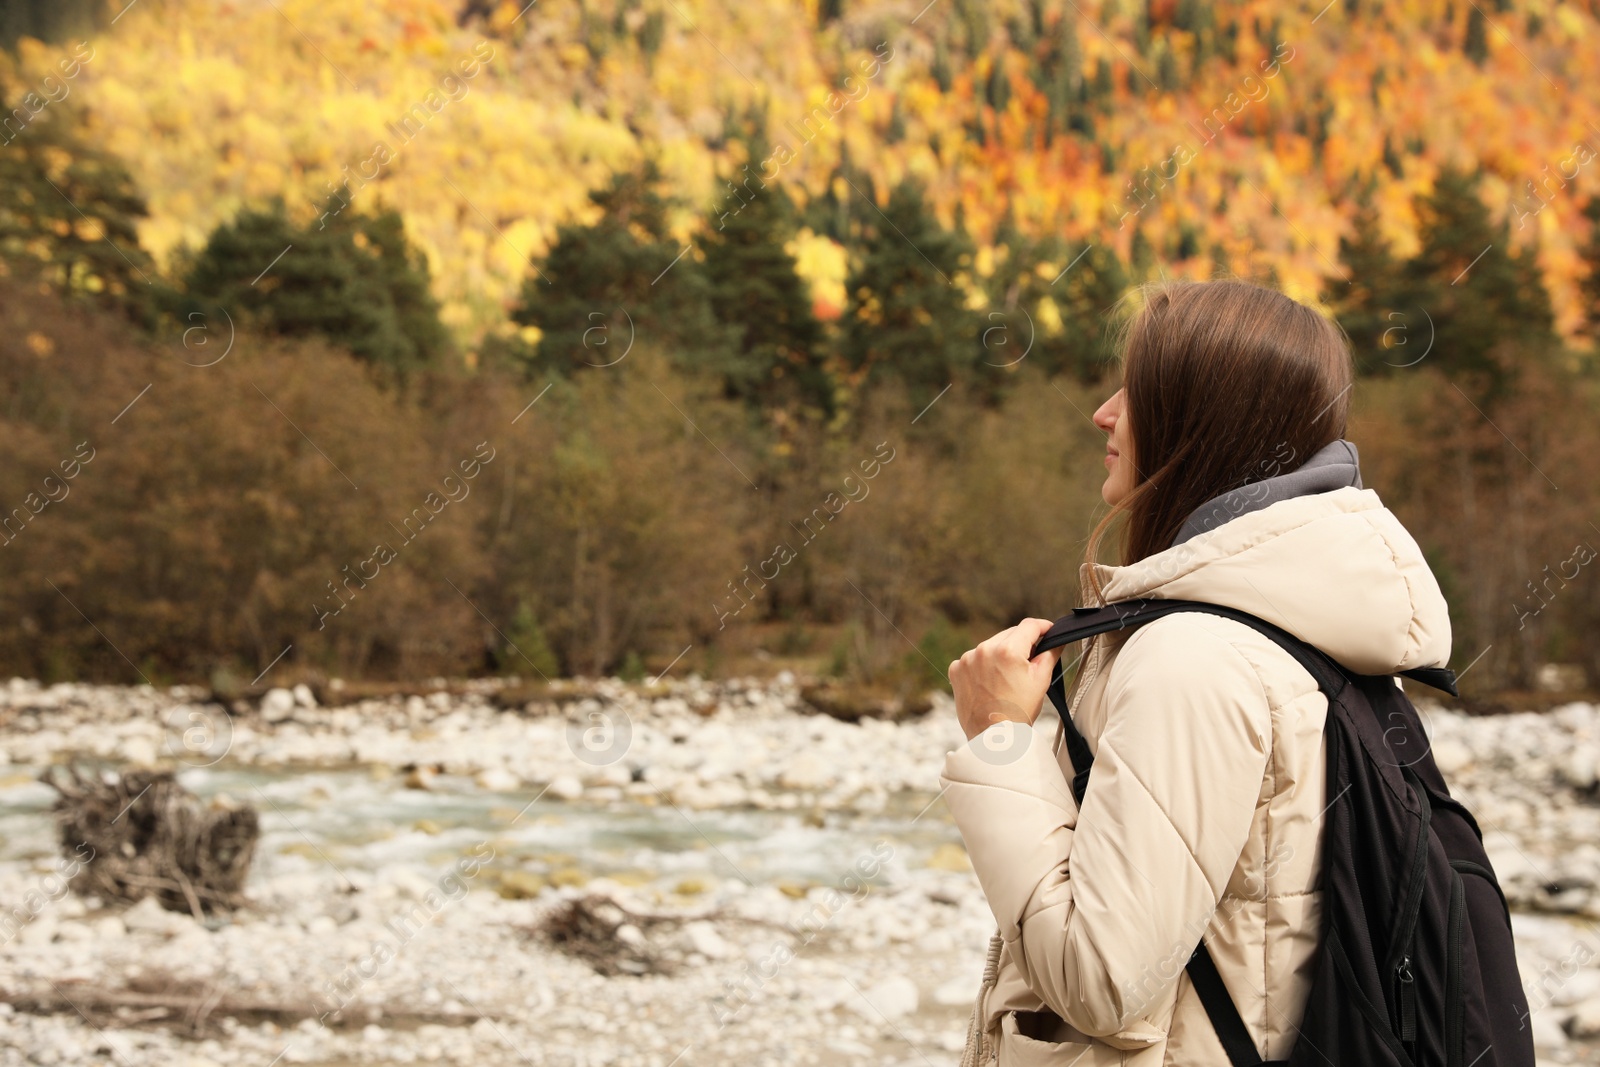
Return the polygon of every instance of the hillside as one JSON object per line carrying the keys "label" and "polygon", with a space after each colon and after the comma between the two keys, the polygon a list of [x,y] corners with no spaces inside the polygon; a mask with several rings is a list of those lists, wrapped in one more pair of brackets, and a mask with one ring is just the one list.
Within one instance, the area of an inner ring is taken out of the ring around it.
{"label": "hillside", "polygon": [[[69,91],[97,142],[125,161],[150,202],[141,242],[164,264],[246,206],[280,194],[305,218],[347,180],[356,205],[393,204],[428,255],[447,324],[468,341],[505,325],[505,307],[562,222],[592,211],[585,193],[652,154],[684,202],[674,223],[685,234],[739,205],[769,178],[812,207],[795,248],[826,316],[843,305],[844,254],[821,220],[863,212],[905,174],[921,176],[944,223],[960,220],[979,239],[978,272],[993,268],[990,243],[1008,212],[1023,233],[1052,233],[1111,246],[1141,274],[1275,276],[1296,295],[1330,297],[1343,275],[1337,252],[1363,189],[1369,189],[1385,236],[1402,256],[1417,244],[1413,200],[1446,164],[1483,167],[1482,195],[1520,243],[1535,243],[1562,334],[1582,329],[1581,198],[1596,191],[1592,84],[1582,80],[1600,64],[1595,5],[1544,0],[1301,4],[1043,0],[777,3],[724,0],[539,0],[532,4],[412,0],[376,5],[347,0],[144,0],[102,28]],[[734,115],[763,114],[773,153],[751,164],[729,135]],[[31,85],[72,47],[23,40],[13,88]]]}

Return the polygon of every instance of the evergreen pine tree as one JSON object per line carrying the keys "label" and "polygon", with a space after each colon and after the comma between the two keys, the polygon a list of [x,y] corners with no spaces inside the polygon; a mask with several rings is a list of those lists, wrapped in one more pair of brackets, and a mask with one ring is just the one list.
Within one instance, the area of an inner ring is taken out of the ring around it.
{"label": "evergreen pine tree", "polygon": [[[520,325],[537,327],[543,333],[535,352],[523,354],[530,375],[561,374],[620,364],[636,343],[648,345],[686,367],[699,368],[723,379],[737,379],[728,332],[712,315],[704,274],[695,259],[667,233],[667,204],[658,191],[660,175],[653,161],[636,172],[616,173],[610,185],[589,195],[602,214],[593,224],[567,223],[557,229],[556,240],[545,259],[526,280],[510,319]],[[736,209],[749,194],[730,185],[725,188],[725,209]]]}
{"label": "evergreen pine tree", "polygon": [[646,59],[647,71],[653,71],[653,59],[660,51],[665,35],[665,14],[660,10],[655,10],[647,13],[638,31],[639,46]]}
{"label": "evergreen pine tree", "polygon": [[[832,386],[821,365],[821,328],[812,310],[810,293],[785,245],[795,233],[795,211],[786,191],[774,182],[761,187],[757,178],[752,197],[734,211],[712,219],[699,239],[712,313],[735,333],[735,353],[725,385],[728,392],[767,407],[801,403],[831,414]],[[756,165],[767,156],[764,140],[749,141],[748,156]]]}
{"label": "evergreen pine tree", "polygon": [[1600,195],[1587,200],[1582,212],[1590,227],[1588,237],[1579,253],[1588,271],[1580,283],[1586,324],[1592,337],[1600,342]]}
{"label": "evergreen pine tree", "polygon": [[1158,49],[1159,53],[1157,65],[1157,83],[1164,92],[1174,92],[1180,87],[1181,81],[1176,59],[1171,49],[1163,40]]}
{"label": "evergreen pine tree", "polygon": [[906,131],[905,116],[901,97],[896,95],[891,109],[891,113],[884,132],[884,142],[891,145],[900,143],[905,139]]}
{"label": "evergreen pine tree", "polygon": [[1093,86],[1093,97],[1103,110],[1109,113],[1114,105],[1114,79],[1112,65],[1104,55],[1096,58],[1096,68]]}
{"label": "evergreen pine tree", "polygon": [[987,0],[956,0],[956,17],[964,28],[965,48],[968,57],[975,60],[987,46],[991,36]]}
{"label": "evergreen pine tree", "polygon": [[[1110,364],[1113,353],[1106,317],[1128,287],[1127,272],[1112,250],[1104,244],[1073,244],[1053,235],[1033,239],[1016,232],[1008,217],[996,234],[995,245],[1007,252],[988,281],[990,307],[1002,311],[1005,319],[997,319],[991,310],[988,325],[1001,320],[1008,328],[1006,339],[1008,351],[989,344],[985,359],[997,365],[1020,357],[1027,339],[1033,340],[1026,361],[1048,375],[1072,374],[1084,381],[1096,381]],[[1054,317],[1046,313],[1046,301],[1054,310]],[[1050,318],[1059,319],[1059,327],[1052,328]],[[1026,310],[1026,316],[1015,314],[1016,307]]]}
{"label": "evergreen pine tree", "polygon": [[1083,88],[1083,54],[1074,18],[1063,15],[1054,24],[1052,36],[1051,73],[1059,84],[1062,102],[1066,102],[1081,99]]}
{"label": "evergreen pine tree", "polygon": [[400,375],[435,363],[452,347],[431,294],[426,258],[407,241],[399,215],[391,210],[368,214],[343,207],[342,198],[331,196],[319,221],[300,228],[289,219],[281,200],[262,210],[248,210],[216,229],[189,268],[185,280],[188,295],[179,312],[221,307],[267,331],[286,337],[320,335],[375,365]]}
{"label": "evergreen pine tree", "polygon": [[1468,16],[1464,44],[1464,52],[1475,64],[1481,67],[1487,59],[1488,55],[1486,28],[1486,18],[1481,8],[1474,4]]}
{"label": "evergreen pine tree", "polygon": [[1402,297],[1427,308],[1437,333],[1432,358],[1449,374],[1474,379],[1486,401],[1500,396],[1512,384],[1514,367],[1506,350],[1545,354],[1555,341],[1552,309],[1531,249],[1512,254],[1508,219],[1495,226],[1477,191],[1477,176],[1449,168],[1439,175],[1432,193],[1420,199],[1417,208],[1421,249],[1402,271]]}
{"label": "evergreen pine tree", "polygon": [[969,309],[958,283],[971,264],[972,246],[964,232],[943,229],[926,206],[920,185],[908,178],[895,188],[881,215],[871,210],[857,261],[847,282],[848,304],[844,317],[841,353],[845,365],[858,380],[869,384],[892,377],[904,381],[915,404],[927,404],[950,382],[971,376],[983,361],[978,315]]}
{"label": "evergreen pine tree", "polygon": [[1086,249],[1070,244],[1062,253],[1063,260],[1071,267],[1049,283],[1048,292],[1060,312],[1063,326],[1062,346],[1064,350],[1063,369],[1070,369],[1085,381],[1098,380],[1112,364],[1115,356],[1114,340],[1108,328],[1108,319],[1130,284],[1127,268],[1110,247],[1102,243],[1095,243]]}
{"label": "evergreen pine tree", "polygon": [[0,46],[13,51],[20,38],[26,36],[53,44],[75,39],[93,37],[105,20],[107,5],[101,0],[8,0],[0,6]]}
{"label": "evergreen pine tree", "polygon": [[930,72],[941,93],[949,93],[953,82],[953,76],[948,49],[944,35],[940,34],[935,42],[935,49]]}
{"label": "evergreen pine tree", "polygon": [[1007,21],[1007,34],[1011,47],[1023,52],[1030,52],[1037,38],[1031,15],[1033,4],[1024,3],[1026,9]]}
{"label": "evergreen pine tree", "polygon": [[[50,109],[19,128],[9,127],[0,135],[8,139],[0,148],[0,254],[13,268],[36,276],[57,291],[117,308],[144,326],[154,325],[154,266],[139,243],[136,222],[147,214],[144,200],[121,162],[91,147],[67,124],[64,115]],[[10,117],[12,110],[0,101],[0,112]]]}
{"label": "evergreen pine tree", "polygon": [[1339,238],[1340,260],[1348,275],[1347,283],[1336,283],[1330,303],[1338,321],[1349,337],[1358,373],[1380,372],[1387,366],[1405,366],[1422,357],[1427,350],[1429,334],[1417,307],[1398,305],[1402,290],[1401,265],[1379,233],[1377,212],[1368,193],[1359,200],[1350,235]]}
{"label": "evergreen pine tree", "polygon": [[1156,263],[1155,250],[1141,226],[1135,221],[1131,239],[1129,256],[1133,277],[1139,281],[1146,281],[1154,274]]}
{"label": "evergreen pine tree", "polygon": [[1382,160],[1385,166],[1395,178],[1401,177],[1403,172],[1403,165],[1399,154],[1396,150],[1388,133],[1386,131],[1383,145]]}
{"label": "evergreen pine tree", "polygon": [[987,90],[987,94],[990,105],[997,113],[1005,111],[1010,99],[1010,84],[1004,64],[1005,53],[1001,52],[994,55]]}
{"label": "evergreen pine tree", "polygon": [[1211,6],[1202,0],[1178,0],[1173,17],[1173,23],[1175,27],[1198,36],[1214,27],[1214,16]]}

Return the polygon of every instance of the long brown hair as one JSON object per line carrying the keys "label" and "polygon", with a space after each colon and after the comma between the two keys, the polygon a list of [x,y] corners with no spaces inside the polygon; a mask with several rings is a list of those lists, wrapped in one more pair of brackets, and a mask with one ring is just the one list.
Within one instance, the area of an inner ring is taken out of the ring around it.
{"label": "long brown hair", "polygon": [[1095,562],[1106,530],[1124,516],[1121,562],[1126,565],[1168,548],[1190,514],[1220,494],[1302,465],[1314,452],[1344,436],[1354,375],[1350,347],[1342,329],[1327,316],[1273,289],[1233,279],[1206,281],[1165,281],[1141,286],[1144,305],[1126,324],[1120,344],[1126,417],[1130,422],[1135,470],[1133,491],[1101,521],[1090,538],[1086,559]]}

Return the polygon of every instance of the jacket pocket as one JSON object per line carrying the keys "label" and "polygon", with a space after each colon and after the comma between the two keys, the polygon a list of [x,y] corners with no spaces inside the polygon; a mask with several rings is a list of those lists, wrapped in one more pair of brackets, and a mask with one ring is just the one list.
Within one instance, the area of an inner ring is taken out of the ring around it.
{"label": "jacket pocket", "polygon": [[1032,1030],[1041,1036],[1032,1036],[1019,1030],[1019,1019],[1017,1011],[1009,1011],[1002,1015],[997,1051],[997,1067],[1120,1067],[1124,1062],[1124,1052],[1080,1033],[1061,1021],[1055,1019],[1054,1032],[1048,1036],[1065,1038],[1061,1040],[1046,1039],[1045,1034],[1027,1020],[1022,1020],[1022,1028]]}

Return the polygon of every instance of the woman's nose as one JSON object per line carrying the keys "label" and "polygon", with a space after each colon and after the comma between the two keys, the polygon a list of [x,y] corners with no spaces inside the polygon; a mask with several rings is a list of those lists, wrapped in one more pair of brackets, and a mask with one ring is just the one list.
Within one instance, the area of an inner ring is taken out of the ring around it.
{"label": "woman's nose", "polygon": [[1108,433],[1113,431],[1117,418],[1117,396],[1115,394],[1101,405],[1094,414],[1092,420],[1096,426]]}

